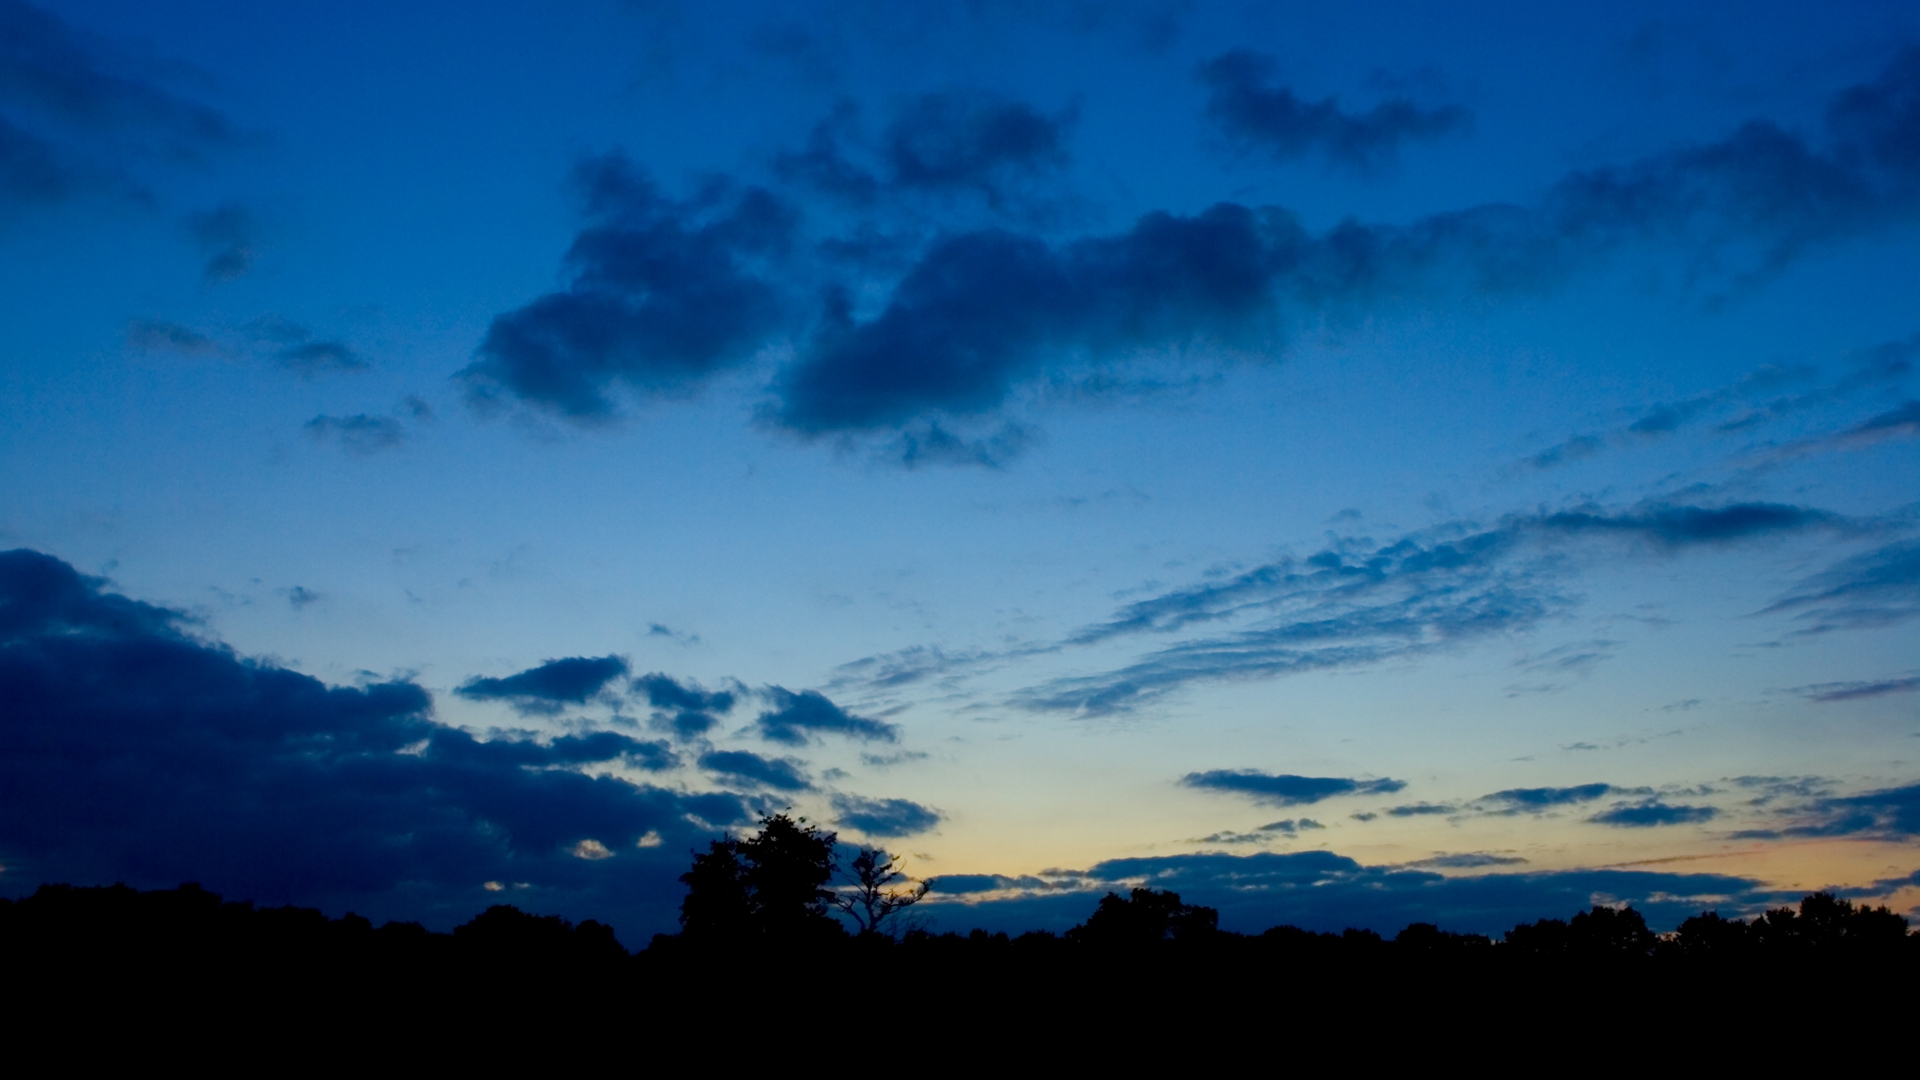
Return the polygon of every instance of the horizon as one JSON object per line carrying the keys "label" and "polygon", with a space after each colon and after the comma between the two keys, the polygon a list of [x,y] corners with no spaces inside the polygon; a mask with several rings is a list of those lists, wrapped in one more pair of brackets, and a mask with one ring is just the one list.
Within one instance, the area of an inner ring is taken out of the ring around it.
{"label": "horizon", "polygon": [[1146,885],[1219,911],[1221,928],[1499,930],[1597,905],[1633,904],[1657,931],[1704,909],[1746,915],[1821,891],[1920,918],[1920,13],[1896,3],[1543,11],[1516,4],[1291,7],[1159,0],[890,8],[866,4],[274,5],[0,2],[0,259],[9,289],[0,411],[0,896],[50,883],[176,887],[448,928],[493,903],[613,925],[629,943],[674,929],[690,850],[783,809],[902,857],[938,929],[1066,929],[1105,891]]}

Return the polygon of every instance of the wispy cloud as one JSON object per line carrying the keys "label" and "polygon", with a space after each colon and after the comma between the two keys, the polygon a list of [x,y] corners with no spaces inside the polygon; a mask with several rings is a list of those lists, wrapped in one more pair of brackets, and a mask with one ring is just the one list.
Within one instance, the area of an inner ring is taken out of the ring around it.
{"label": "wispy cloud", "polygon": [[[1576,545],[1620,543],[1654,556],[1822,529],[1848,531],[1858,527],[1840,516],[1813,508],[1771,503],[1739,503],[1714,507],[1652,502],[1622,509],[1588,507],[1507,517],[1490,528],[1462,522],[1402,537],[1390,543],[1342,542],[1305,559],[1288,558],[1125,605],[1110,619],[1069,635],[1062,646],[1086,646],[1134,635],[1162,635],[1220,622],[1249,621],[1250,628],[1170,644],[1120,668],[1094,675],[1062,677],[1016,693],[1014,701],[1027,709],[1100,715],[1131,710],[1192,683],[1364,666],[1419,655],[1528,628],[1575,605],[1558,589]],[[1599,660],[1602,652],[1589,650],[1573,667]]]}

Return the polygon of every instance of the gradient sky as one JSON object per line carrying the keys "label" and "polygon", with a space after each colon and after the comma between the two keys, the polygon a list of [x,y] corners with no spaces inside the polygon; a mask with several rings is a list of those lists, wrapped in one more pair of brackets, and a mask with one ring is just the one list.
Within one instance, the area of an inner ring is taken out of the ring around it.
{"label": "gradient sky", "polygon": [[1661,918],[1713,906],[1744,911],[1821,886],[1914,909],[1920,885],[1920,16],[1911,5],[972,3],[968,4],[0,3],[0,549],[0,889],[17,895],[46,880],[175,885],[450,924],[494,901],[612,920],[629,946],[671,926],[689,846],[783,806],[911,857],[941,927],[1070,925],[1119,882],[1154,882],[1222,908],[1224,925],[1397,926],[1418,917],[1473,931],[1625,899]]}

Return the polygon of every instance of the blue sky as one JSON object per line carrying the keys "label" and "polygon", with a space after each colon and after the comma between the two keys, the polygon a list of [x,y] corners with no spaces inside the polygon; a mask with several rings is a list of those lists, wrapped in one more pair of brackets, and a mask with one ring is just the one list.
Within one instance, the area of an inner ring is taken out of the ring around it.
{"label": "blue sky", "polygon": [[1913,909],[1920,861],[1920,457],[1920,20],[1903,4],[1628,6],[1086,3],[1031,5],[464,5],[0,4],[0,541],[10,728],[0,886],[19,893],[44,880],[188,881],[237,894],[447,923],[495,899],[614,921],[630,944],[671,926],[687,847],[783,805],[910,856],[949,925],[1073,922],[1109,884],[1168,881],[1236,926],[1403,923],[1422,910],[1476,930],[1597,900],[1746,909],[1829,885]]}

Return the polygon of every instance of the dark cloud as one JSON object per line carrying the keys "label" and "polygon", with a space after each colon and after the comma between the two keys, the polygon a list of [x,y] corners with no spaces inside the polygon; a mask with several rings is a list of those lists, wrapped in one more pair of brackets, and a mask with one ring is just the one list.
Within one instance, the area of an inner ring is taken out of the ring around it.
{"label": "dark cloud", "polygon": [[873,146],[861,138],[858,109],[844,102],[811,131],[805,150],[780,154],[774,161],[775,173],[788,182],[806,186],[864,207],[905,195],[967,192],[981,196],[991,206],[999,207],[1013,190],[1066,164],[1066,137],[1073,115],[1046,116],[1027,105],[978,92],[923,93],[901,103]]}
{"label": "dark cloud", "polygon": [[1897,840],[1907,840],[1920,835],[1920,784],[1877,790],[1854,796],[1817,798],[1786,812],[1791,823],[1774,829],[1744,830],[1733,834],[1734,838],[1758,838],[1762,839],[1858,836]]}
{"label": "dark cloud", "polygon": [[1898,435],[1914,436],[1920,434],[1920,401],[1907,400],[1890,409],[1831,436],[1832,441],[1838,443],[1860,443],[1871,442]]}
{"label": "dark cloud", "polygon": [[1391,807],[1385,811],[1388,815],[1398,817],[1431,816],[1452,814],[1458,812],[1458,807],[1450,804],[1435,804],[1424,802]]}
{"label": "dark cloud", "polygon": [[971,188],[996,198],[996,183],[1009,173],[1035,173],[1063,165],[1066,118],[1049,118],[1021,103],[1004,101],[982,94],[922,94],[903,107],[882,135],[883,154],[894,184],[917,188]]}
{"label": "dark cloud", "polygon": [[1367,780],[1333,777],[1311,777],[1287,774],[1272,774],[1250,769],[1214,770],[1187,774],[1179,781],[1183,786],[1249,796],[1256,802],[1279,806],[1311,804],[1328,798],[1347,795],[1391,793],[1405,788],[1405,782],[1386,778]]}
{"label": "dark cloud", "polygon": [[[847,236],[803,237],[797,214],[765,190],[720,183],[687,201],[668,200],[618,156],[582,166],[590,220],[568,255],[569,287],[497,318],[462,378],[478,400],[514,398],[587,423],[613,416],[615,387],[643,394],[688,390],[777,340],[794,345],[759,418],[803,437],[909,434],[899,461],[976,463],[1005,456],[958,429],[1000,412],[1016,394],[1138,362],[1175,366],[1183,379],[1234,357],[1274,357],[1293,333],[1418,306],[1547,290],[1629,245],[1657,244],[1678,251],[1689,294],[1732,295],[1778,272],[1806,248],[1911,219],[1920,207],[1920,164],[1898,148],[1920,140],[1920,50],[1904,54],[1875,79],[1836,97],[1818,139],[1756,120],[1721,140],[1564,177],[1532,206],[1483,205],[1388,226],[1347,221],[1314,235],[1287,209],[1222,203],[1195,214],[1148,213],[1120,232],[1056,240],[1054,230],[959,225],[885,242],[868,220]],[[1022,107],[947,96],[910,106],[932,117],[868,167],[847,165],[848,115],[830,121],[805,152],[781,160],[791,180],[875,200],[909,174],[925,185],[979,185],[981,175],[1030,172],[1053,158],[1060,125]],[[1342,130],[1405,132],[1440,115],[1388,111],[1377,118],[1340,115]],[[867,266],[851,284],[830,250],[871,249],[892,247],[905,268]],[[830,283],[819,306],[789,303],[774,281]],[[1354,135],[1339,145],[1380,148],[1387,142]]]}
{"label": "dark cloud", "polygon": [[297,610],[303,609],[321,601],[324,597],[319,593],[301,586],[294,586],[282,591],[290,605]]}
{"label": "dark cloud", "polygon": [[1455,105],[1426,110],[1404,97],[1389,98],[1363,114],[1343,111],[1335,97],[1316,102],[1302,101],[1289,88],[1270,85],[1276,64],[1272,57],[1236,49],[1204,63],[1197,69],[1200,80],[1210,89],[1206,113],[1224,134],[1245,150],[1257,148],[1285,161],[1317,150],[1335,162],[1361,169],[1375,169],[1392,161],[1403,143],[1461,132],[1471,126],[1471,113]]}
{"label": "dark cloud", "polygon": [[371,366],[348,345],[335,341],[308,341],[286,347],[275,353],[275,360],[300,375],[309,376],[340,372],[352,372],[366,370]]}
{"label": "dark cloud", "polygon": [[1250,832],[1221,831],[1197,839],[1196,843],[1242,844],[1271,842],[1279,837],[1295,837],[1302,830],[1320,830],[1326,827],[1312,818],[1278,820],[1261,826]]}
{"label": "dark cloud", "polygon": [[1552,787],[1507,789],[1481,797],[1478,802],[1520,811],[1538,811],[1595,800],[1619,789],[1601,782],[1576,786],[1556,788]]}
{"label": "dark cloud", "polygon": [[965,233],[937,241],[899,283],[882,312],[864,322],[857,321],[844,297],[828,304],[809,349],[777,380],[778,403],[767,415],[778,424],[806,434],[897,427],[931,414],[976,415],[997,410],[1015,385],[1032,379],[1057,357],[1127,350],[1149,344],[1209,343],[1249,347],[1270,340],[1276,328],[1269,297],[1275,247],[1291,243],[1297,230],[1290,220],[1223,203],[1194,217],[1150,214],[1122,235],[1078,241],[1056,249],[1033,237],[1001,229]]}
{"label": "dark cloud", "polygon": [[1081,629],[1062,644],[1087,645],[1126,635],[1175,632],[1210,623],[1251,619],[1253,628],[1175,643],[1110,672],[1059,679],[1016,693],[1015,703],[1031,709],[1101,715],[1133,709],[1191,683],[1357,667],[1426,653],[1529,627],[1574,605],[1555,588],[1569,568],[1565,555],[1569,542],[1622,542],[1656,555],[1818,529],[1852,530],[1853,523],[1821,510],[1777,504],[1743,503],[1714,507],[1652,503],[1616,510],[1595,507],[1509,516],[1490,528],[1463,521],[1385,543],[1345,541],[1304,559],[1289,558],[1130,603],[1105,622]]}
{"label": "dark cloud", "polygon": [[1708,806],[1671,805],[1654,799],[1635,804],[1620,804],[1589,817],[1591,822],[1619,827],[1652,827],[1706,822],[1717,816],[1719,812],[1716,808]]}
{"label": "dark cloud", "polygon": [[632,690],[637,695],[642,695],[654,711],[652,722],[657,728],[670,731],[682,739],[691,739],[704,735],[720,723],[719,716],[730,711],[736,702],[736,695],[729,691],[706,691],[693,682],[681,682],[662,673],[650,673],[633,679]]}
{"label": "dark cloud", "polygon": [[793,692],[774,685],[763,691],[771,707],[755,720],[761,736],[765,740],[798,746],[807,744],[813,737],[821,735],[840,735],[866,741],[897,741],[898,727],[885,722],[850,714],[816,691]]}
{"label": "dark cloud", "polygon": [[1591,532],[1631,536],[1671,547],[1729,542],[1765,535],[1802,531],[1811,527],[1841,524],[1834,514],[1797,506],[1767,503],[1743,503],[1717,508],[1690,506],[1658,506],[1645,510],[1611,514],[1591,511],[1571,511],[1546,515],[1539,523],[1544,530],[1566,534]]}
{"label": "dark cloud", "polygon": [[454,693],[469,700],[505,702],[521,714],[552,715],[568,704],[580,705],[597,695],[610,683],[628,674],[628,663],[621,657],[611,655],[597,658],[575,657],[549,660],[536,667],[502,678],[475,677],[457,687]]}
{"label": "dark cloud", "polygon": [[792,758],[771,759],[746,751],[711,751],[701,755],[698,762],[701,767],[727,780],[751,786],[769,788],[780,791],[793,792],[812,790],[813,785],[801,767],[804,763]]}
{"label": "dark cloud", "polygon": [[133,319],[128,321],[126,340],[129,348],[144,352],[172,351],[188,355],[219,355],[220,347],[210,337],[186,326],[162,320],[144,319]]}
{"label": "dark cloud", "polygon": [[220,112],[144,79],[117,71],[119,64],[55,14],[16,0],[0,0],[0,213],[59,202],[92,189],[147,199],[137,174],[147,163],[190,163],[238,141],[237,132]]}
{"label": "dark cloud", "polygon": [[457,375],[478,403],[513,397],[577,421],[606,420],[617,411],[608,391],[617,386],[641,394],[683,391],[754,354],[782,325],[784,302],[769,273],[770,260],[785,252],[796,228],[796,212],[765,190],[715,188],[683,202],[665,198],[644,173],[618,154],[587,160],[576,171],[575,182],[584,197],[588,222],[564,258],[571,279],[568,287],[494,319],[471,364]]}
{"label": "dark cloud", "polygon": [[[1405,226],[1372,226],[1350,221],[1311,237],[1286,210],[1221,204],[1196,215],[1148,214],[1125,233],[1049,245],[1033,235],[990,229],[949,236],[930,246],[899,282],[884,309],[861,322],[844,301],[828,304],[810,346],[778,377],[772,420],[802,433],[894,427],[930,415],[967,416],[996,411],[1017,387],[1089,359],[1202,347],[1270,351],[1281,342],[1281,314],[1291,310],[1303,321],[1364,313],[1413,297],[1464,291],[1491,294],[1548,288],[1571,271],[1631,241],[1676,242],[1711,267],[1733,246],[1760,251],[1758,265],[1731,273],[1737,288],[1774,271],[1807,245],[1911,216],[1920,202],[1920,171],[1902,155],[1860,152],[1861,141],[1920,137],[1920,118],[1891,107],[1831,135],[1824,151],[1768,123],[1752,123],[1722,142],[1567,177],[1537,207],[1487,206],[1432,216]],[[1920,51],[1893,64],[1879,82],[1909,97],[1920,95]]]}
{"label": "dark cloud", "polygon": [[[340,688],[192,636],[193,624],[177,612],[118,596],[49,555],[15,550],[0,557],[0,770],[0,853],[12,891],[46,881],[171,886],[187,880],[265,904],[298,903],[451,925],[487,902],[483,882],[526,883],[522,895],[542,909],[620,920],[634,928],[671,926],[684,850],[713,828],[745,821],[749,809],[735,793],[692,795],[584,773],[581,767],[624,762],[655,769],[672,762],[668,749],[605,731],[552,739],[483,740],[433,722],[428,691],[405,680]],[[577,858],[586,839],[612,857]]]}
{"label": "dark cloud", "polygon": [[1606,447],[1604,441],[1596,437],[1583,435],[1570,438],[1526,459],[1526,464],[1536,468],[1546,469],[1597,455]]}
{"label": "dark cloud", "polygon": [[1793,690],[1815,702],[1836,702],[1866,699],[1894,694],[1920,691],[1920,676],[1872,681],[1852,681],[1825,683],[1798,687]]}
{"label": "dark cloud", "polygon": [[256,225],[253,214],[245,205],[230,200],[210,210],[189,215],[186,222],[189,233],[207,252],[208,260],[203,269],[205,279],[212,282],[231,281],[246,274],[253,265]]}
{"label": "dark cloud", "polygon": [[369,455],[400,447],[408,438],[402,422],[391,417],[374,416],[362,413],[348,416],[320,415],[304,424],[304,430],[317,441],[334,441],[344,448],[356,454]]}
{"label": "dark cloud", "polygon": [[1597,902],[1630,903],[1657,928],[1668,928],[1708,907],[1730,914],[1757,909],[1786,900],[1753,879],[1721,875],[1595,870],[1445,876],[1425,869],[1367,866],[1328,851],[1288,853],[1202,854],[1111,860],[1078,872],[1050,871],[1038,879],[979,874],[935,879],[936,897],[1015,892],[1004,898],[928,904],[928,914],[946,928],[981,927],[1014,931],[1043,928],[1061,931],[1082,921],[1103,892],[1137,885],[1179,892],[1185,902],[1217,908],[1222,928],[1250,933],[1286,923],[1321,932],[1357,927],[1390,934],[1413,922],[1432,922],[1452,931],[1497,934],[1519,923],[1547,917],[1564,918]]}
{"label": "dark cloud", "polygon": [[1920,617],[1920,542],[1904,539],[1840,561],[1826,570],[1803,579],[1794,590],[1759,614],[1794,613],[1798,635],[1817,635],[1840,630],[1863,629],[1894,625]]}
{"label": "dark cloud", "polygon": [[1453,869],[1475,869],[1496,866],[1518,865],[1528,862],[1526,858],[1475,852],[1471,853],[1438,854],[1429,858],[1413,861],[1402,865],[1414,868]]}
{"label": "dark cloud", "polygon": [[837,793],[832,800],[838,823],[875,838],[897,838],[920,834],[935,828],[943,818],[938,811],[905,799],[872,799]]}

